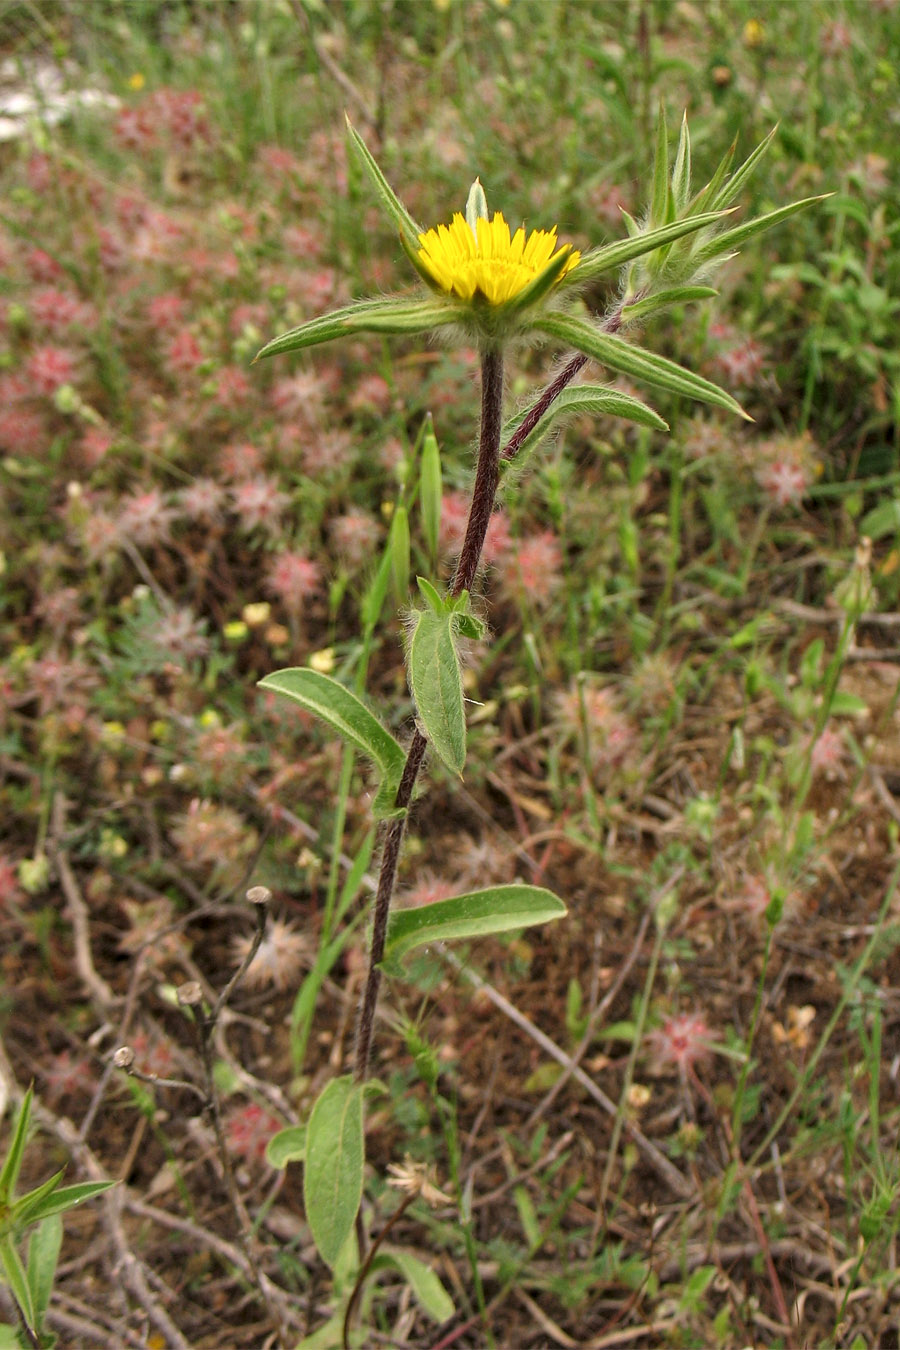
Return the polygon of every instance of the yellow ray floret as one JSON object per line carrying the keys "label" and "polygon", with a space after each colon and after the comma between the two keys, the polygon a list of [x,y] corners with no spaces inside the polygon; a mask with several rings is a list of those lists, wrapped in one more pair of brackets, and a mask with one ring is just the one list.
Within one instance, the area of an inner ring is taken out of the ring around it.
{"label": "yellow ray floret", "polygon": [[499,211],[491,219],[481,218],[476,220],[477,240],[463,214],[456,212],[450,225],[441,225],[420,235],[419,261],[440,289],[469,302],[478,294],[492,305],[501,305],[516,296],[532,282],[560,252],[569,251],[569,257],[560,274],[560,278],[573,269],[581,257],[568,244],[557,250],[556,229],[534,231],[527,237],[523,226],[511,237],[509,224]]}

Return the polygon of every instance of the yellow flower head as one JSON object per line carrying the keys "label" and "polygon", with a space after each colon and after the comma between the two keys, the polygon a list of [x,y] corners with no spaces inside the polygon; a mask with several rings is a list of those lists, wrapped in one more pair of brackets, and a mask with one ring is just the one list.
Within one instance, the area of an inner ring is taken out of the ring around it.
{"label": "yellow flower head", "polygon": [[515,297],[539,276],[553,259],[566,250],[570,255],[559,274],[557,281],[577,266],[581,255],[567,244],[557,249],[556,230],[535,230],[527,237],[523,226],[511,236],[510,228],[501,212],[496,212],[491,220],[481,216],[475,220],[475,232],[461,213],[455,213],[450,225],[441,225],[418,236],[421,247],[417,256],[424,269],[440,290],[469,302],[476,296],[483,297],[490,305],[499,306]]}

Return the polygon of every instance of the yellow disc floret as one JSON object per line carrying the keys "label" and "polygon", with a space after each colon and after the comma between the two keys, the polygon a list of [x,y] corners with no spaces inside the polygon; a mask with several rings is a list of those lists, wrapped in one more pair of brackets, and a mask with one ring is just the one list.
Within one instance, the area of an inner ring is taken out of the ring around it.
{"label": "yellow disc floret", "polygon": [[420,235],[419,261],[440,290],[469,302],[479,295],[492,305],[502,305],[520,293],[562,252],[568,252],[569,256],[559,275],[559,279],[574,268],[581,256],[568,245],[557,248],[556,230],[535,230],[526,238],[525,227],[520,227],[511,238],[510,228],[501,212],[496,212],[491,220],[481,217],[476,220],[477,237],[461,213],[455,214],[450,225],[441,225]]}

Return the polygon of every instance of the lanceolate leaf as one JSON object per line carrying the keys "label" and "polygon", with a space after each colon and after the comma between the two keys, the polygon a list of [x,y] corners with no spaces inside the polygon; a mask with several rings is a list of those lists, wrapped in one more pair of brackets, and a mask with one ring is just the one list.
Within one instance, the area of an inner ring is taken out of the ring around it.
{"label": "lanceolate leaf", "polygon": [[752,421],[736,401],[717,386],[662,356],[634,347],[620,338],[603,333],[589,322],[569,315],[553,313],[535,318],[533,327],[583,352],[601,364],[654,386],[664,388],[681,395],[718,406]]}
{"label": "lanceolate leaf", "polygon": [[466,728],[462,682],[459,660],[454,640],[454,613],[437,614],[430,608],[414,616],[415,627],[409,646],[407,661],[410,687],[424,734],[442,760],[453,773],[462,774],[466,756]]}
{"label": "lanceolate leaf", "polygon": [[371,759],[381,772],[382,780],[374,804],[375,814],[384,817],[398,814],[393,805],[406,760],[402,747],[356,695],[331,677],[307,668],[291,668],[272,673],[259,682],[261,688],[286,695],[310,713],[321,719],[344,740],[353,745]]}
{"label": "lanceolate leaf", "polygon": [[329,1266],[333,1267],[353,1227],[362,1197],[364,1168],[363,1109],[364,1085],[356,1084],[350,1075],[331,1080],[317,1099],[307,1125],[304,1195],[306,1214],[319,1253]]}
{"label": "lanceolate leaf", "polygon": [[29,1087],[22,1100],[17,1117],[15,1130],[0,1174],[0,1202],[5,1210],[12,1200],[23,1158],[31,1112],[33,1093],[33,1089]]}
{"label": "lanceolate leaf", "polygon": [[271,340],[258,353],[255,360],[286,352],[305,348],[357,333],[368,332],[387,334],[401,334],[426,332],[456,322],[460,314],[454,306],[436,299],[405,299],[401,298],[359,302],[311,320]]}
{"label": "lanceolate leaf", "polygon": [[47,1195],[30,1209],[24,1222],[33,1223],[58,1213],[63,1213],[104,1192],[117,1184],[115,1180],[76,1183],[70,1186],[58,1189]]}
{"label": "lanceolate leaf", "polygon": [[542,923],[562,917],[567,913],[565,903],[547,889],[515,883],[485,889],[414,908],[393,911],[389,919],[383,965],[393,973],[399,970],[398,959],[416,947],[438,941],[478,937]]}
{"label": "lanceolate leaf", "polygon": [[382,203],[397,226],[401,234],[410,245],[417,247],[421,227],[416,223],[390,186],[362,138],[347,117],[347,129],[351,144],[375,189]]}
{"label": "lanceolate leaf", "polygon": [[63,1233],[62,1219],[58,1214],[44,1220],[31,1235],[28,1248],[27,1276],[39,1324],[49,1305]]}
{"label": "lanceolate leaf", "polygon": [[426,1264],[407,1250],[395,1248],[382,1248],[370,1267],[372,1274],[381,1269],[394,1269],[401,1274],[423,1309],[432,1320],[439,1324],[449,1320],[454,1314],[454,1305],[435,1272]]}
{"label": "lanceolate leaf", "polygon": [[720,209],[731,205],[738,197],[744,185],[754,172],[759,162],[767,151],[777,131],[776,125],[741,165],[726,180],[717,190],[710,202],[710,206]]}
{"label": "lanceolate leaf", "polygon": [[721,254],[732,250],[759,232],[766,230],[815,203],[823,200],[831,194],[820,194],[791,204],[768,213],[721,233],[697,249],[694,256],[698,266]]}
{"label": "lanceolate leaf", "polygon": [[625,305],[622,310],[622,317],[624,321],[630,322],[644,319],[668,307],[714,297],[719,293],[714,288],[707,286],[682,286],[656,292],[633,304]]}
{"label": "lanceolate leaf", "polygon": [[[557,424],[579,416],[615,416],[662,431],[668,430],[668,424],[651,408],[639,400],[610,387],[592,384],[573,385],[563,390],[549,407],[522,444],[514,462],[518,468],[528,454],[532,453]],[[502,440],[504,445],[516,431],[526,415],[527,410],[512,418],[504,425]]]}
{"label": "lanceolate leaf", "polygon": [[615,242],[584,254],[577,267],[559,282],[560,287],[591,279],[601,274],[616,268],[622,264],[706,227],[713,226],[728,213],[722,210],[698,214]]}
{"label": "lanceolate leaf", "polygon": [[36,1330],[36,1313],[26,1271],[11,1237],[5,1237],[0,1240],[0,1261],[3,1277],[10,1289],[30,1330]]}

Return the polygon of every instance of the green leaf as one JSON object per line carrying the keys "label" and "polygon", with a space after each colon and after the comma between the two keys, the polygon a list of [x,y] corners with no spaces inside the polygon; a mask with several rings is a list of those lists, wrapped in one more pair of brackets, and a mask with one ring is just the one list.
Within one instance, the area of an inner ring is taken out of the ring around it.
{"label": "green leaf", "polygon": [[653,185],[650,213],[650,225],[656,228],[668,222],[669,186],[668,155],[668,135],[664,109],[661,101],[657,116],[656,139]]}
{"label": "green leaf", "polygon": [[[729,206],[736,201],[745,184],[755,171],[760,160],[767,152],[777,131],[777,124],[748,157],[717,191],[710,201],[710,207],[721,209]],[[722,164],[726,164],[732,158],[730,154]]]}
{"label": "green leaf", "polygon": [[691,149],[686,110],[683,115],[675,163],[672,174],[672,192],[676,213],[680,215],[687,209],[690,196],[691,178]]}
{"label": "green leaf", "polygon": [[38,1321],[39,1329],[49,1305],[63,1233],[62,1218],[58,1214],[45,1219],[31,1235],[28,1247],[27,1276]]}
{"label": "green leaf", "polygon": [[414,627],[407,655],[409,684],[423,732],[441,759],[453,773],[461,775],[466,755],[466,727],[462,681],[459,659],[454,640],[454,615],[450,613],[436,614],[430,609],[417,612],[413,619]]}
{"label": "green leaf", "polygon": [[8,1236],[0,1239],[0,1262],[5,1280],[29,1328],[33,1331],[36,1327],[36,1315],[32,1295],[25,1268],[11,1238]]}
{"label": "green leaf", "polygon": [[331,1080],[317,1100],[308,1121],[304,1178],[304,1201],[307,1217],[317,1249],[329,1267],[333,1267],[353,1227],[362,1197],[364,1165],[363,1122],[363,1088],[348,1075]]}
{"label": "green leaf", "polygon": [[427,413],[420,474],[419,504],[422,515],[423,532],[432,560],[438,557],[443,492],[442,485],[442,472],[440,452],[430,413]]}
{"label": "green leaf", "polygon": [[484,889],[414,908],[393,911],[389,917],[385,950],[385,964],[390,963],[392,971],[397,970],[399,959],[414,948],[434,942],[479,937],[547,922],[567,914],[565,903],[548,890],[521,882]]}
{"label": "green leaf", "polygon": [[444,601],[434,584],[422,576],[416,576],[417,584],[421,594],[433,613],[440,616],[447,612]]}
{"label": "green leaf", "polygon": [[24,1343],[19,1334],[19,1330],[16,1326],[4,1323],[0,1323],[0,1350],[23,1350]]}
{"label": "green leaf", "polygon": [[14,1195],[26,1144],[33,1096],[33,1089],[30,1085],[22,1100],[18,1114],[14,1133],[0,1175],[0,1202],[5,1206],[11,1203]]}
{"label": "green leaf", "polygon": [[272,339],[256,354],[255,361],[277,354],[302,349],[357,333],[405,334],[426,332],[456,322],[460,315],[453,305],[433,299],[408,299],[399,297],[359,302],[311,320]]}
{"label": "green leaf", "polygon": [[877,541],[890,533],[900,532],[900,501],[896,498],[889,498],[881,502],[865,515],[859,524],[859,532]]}
{"label": "green leaf", "polygon": [[383,1248],[372,1263],[371,1271],[392,1268],[399,1272],[412,1291],[423,1310],[435,1323],[440,1324],[449,1320],[455,1312],[454,1304],[433,1269],[407,1250],[391,1247]]}
{"label": "green leaf", "polygon": [[371,634],[378,623],[390,585],[392,556],[389,540],[376,571],[360,604],[360,618],[365,633]]}
{"label": "green leaf", "polygon": [[418,238],[422,230],[393,191],[364,141],[346,116],[347,131],[352,146],[387,212],[409,244],[414,246],[418,246]]}
{"label": "green leaf", "polygon": [[377,832],[374,826],[367,834],[354,860],[343,885],[335,914],[335,924],[340,921],[356,897],[362,884],[363,878],[369,866],[374,848]]}
{"label": "green leaf", "polygon": [[642,381],[684,396],[721,407],[738,415],[749,421],[753,420],[730,395],[702,377],[657,354],[635,347],[618,337],[603,333],[593,324],[570,315],[552,313],[535,318],[533,327],[583,352],[602,364]]}
{"label": "green leaf", "polygon": [[[557,425],[579,416],[614,416],[663,431],[668,430],[668,424],[648,405],[611,387],[595,384],[583,384],[566,387],[548,408],[521,445],[514,462],[519,467]],[[526,410],[515,415],[504,425],[502,439],[505,445],[527,416]]]}
{"label": "green leaf", "polygon": [[832,716],[847,716],[860,717],[868,715],[871,710],[865,699],[848,691],[837,690],[832,697],[830,711]]}
{"label": "green leaf", "polygon": [[372,760],[381,772],[382,780],[373,805],[376,815],[383,818],[400,814],[394,804],[406,757],[402,747],[358,697],[335,679],[308,668],[289,668],[271,673],[259,682],[260,687],[283,694],[323,721],[343,739],[353,745]]}
{"label": "green leaf", "polygon": [[28,1213],[27,1223],[33,1223],[59,1213],[63,1213],[118,1184],[114,1179],[105,1181],[77,1183],[54,1191],[46,1197]]}
{"label": "green leaf", "polygon": [[682,237],[715,224],[728,213],[721,210],[699,214],[665,225],[658,229],[643,231],[633,236],[588,252],[583,255],[578,265],[559,285],[564,286],[568,283],[590,280],[635,258],[653,251]]}
{"label": "green leaf", "polygon": [[693,255],[694,261],[700,266],[723,253],[732,251],[738,246],[756,234],[766,230],[813,204],[827,199],[830,194],[819,194],[799,201],[773,211],[717,235],[707,243],[700,246]]}
{"label": "green leaf", "polygon": [[15,1227],[21,1227],[31,1222],[29,1215],[41,1202],[59,1186],[65,1171],[61,1169],[46,1181],[23,1196],[17,1199],[11,1207],[10,1216],[12,1223]]}
{"label": "green leaf", "polygon": [[307,1126],[302,1125],[288,1127],[273,1135],[267,1143],[265,1153],[266,1161],[274,1168],[282,1170],[291,1162],[303,1161],[306,1155]]}
{"label": "green leaf", "polygon": [[668,307],[714,297],[719,293],[715,288],[704,286],[681,286],[654,293],[635,303],[624,306],[622,310],[622,319],[627,322],[642,320]]}
{"label": "green leaf", "polygon": [[407,508],[400,504],[395,507],[392,520],[390,537],[392,573],[395,595],[405,605],[408,595],[411,552],[411,543]]}

